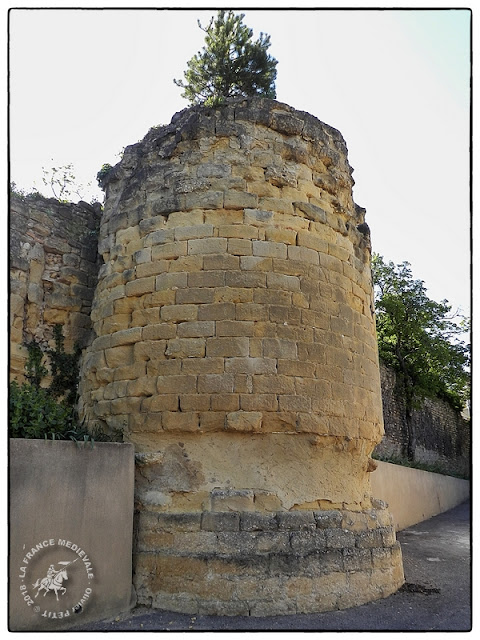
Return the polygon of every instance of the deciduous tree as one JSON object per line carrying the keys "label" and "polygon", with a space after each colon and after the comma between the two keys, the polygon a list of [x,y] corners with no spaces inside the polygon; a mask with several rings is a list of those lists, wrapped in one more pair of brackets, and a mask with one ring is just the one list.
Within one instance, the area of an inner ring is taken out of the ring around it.
{"label": "deciduous tree", "polygon": [[408,262],[396,265],[392,262],[385,262],[381,256],[374,254],[372,261],[372,272],[376,301],[376,320],[380,359],[397,371],[404,390],[406,409],[406,419],[409,437],[407,456],[413,460],[415,449],[415,435],[412,423],[412,411],[420,400],[428,396],[436,396],[446,399],[457,409],[462,409],[469,392],[469,348],[461,339],[467,328],[467,320],[456,314],[452,314],[452,308],[445,299],[439,303],[428,298],[424,281],[414,279]]}

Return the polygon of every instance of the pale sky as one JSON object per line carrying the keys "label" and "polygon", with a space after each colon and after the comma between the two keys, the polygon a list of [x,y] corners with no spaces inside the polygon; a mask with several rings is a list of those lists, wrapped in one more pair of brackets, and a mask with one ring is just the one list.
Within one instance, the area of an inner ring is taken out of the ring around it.
{"label": "pale sky", "polygon": [[[340,131],[346,141],[355,181],[354,200],[366,209],[374,250],[395,263],[410,261],[414,277],[425,281],[430,298],[447,301],[469,314],[470,294],[470,12],[466,10],[356,10],[280,9],[258,10],[246,8],[244,22],[253,29],[256,38],[262,30],[272,36],[270,52],[277,60],[277,99],[311,114]],[[96,173],[104,163],[117,164],[122,148],[143,138],[151,126],[169,123],[173,114],[189,105],[172,79],[182,77],[188,60],[204,46],[204,34],[197,26],[197,18],[205,26],[215,10],[12,10],[10,16],[10,178],[27,191],[35,186],[49,196],[42,183],[42,168],[73,163],[79,183],[93,185],[85,199],[104,196],[96,187]]]}

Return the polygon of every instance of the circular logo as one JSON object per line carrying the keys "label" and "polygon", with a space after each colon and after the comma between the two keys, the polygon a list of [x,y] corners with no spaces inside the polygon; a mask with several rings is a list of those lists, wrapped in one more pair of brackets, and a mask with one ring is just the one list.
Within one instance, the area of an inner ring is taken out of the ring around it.
{"label": "circular logo", "polygon": [[58,538],[51,538],[40,541],[29,549],[24,546],[24,556],[19,571],[20,593],[26,605],[37,615],[50,620],[64,620],[69,617],[73,617],[83,612],[91,600],[93,592],[94,572],[92,562],[87,552],[78,545],[68,540]]}

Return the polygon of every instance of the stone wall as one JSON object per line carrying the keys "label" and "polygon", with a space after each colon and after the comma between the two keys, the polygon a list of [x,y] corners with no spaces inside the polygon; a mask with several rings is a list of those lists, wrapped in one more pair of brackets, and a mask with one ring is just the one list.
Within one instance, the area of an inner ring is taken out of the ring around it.
{"label": "stone wall", "polygon": [[66,349],[70,351],[76,340],[85,347],[91,328],[90,311],[99,265],[97,248],[100,219],[100,204],[93,207],[83,202],[78,204],[62,203],[54,199],[21,197],[12,194],[10,203],[10,376],[20,381],[23,379],[26,351],[24,345],[33,339],[52,346],[53,325],[62,324]]}
{"label": "stone wall", "polygon": [[175,115],[170,125],[151,130],[141,143],[126,148],[122,161],[105,177],[106,198],[98,245],[104,259],[92,307],[95,338],[83,358],[80,411],[89,425],[120,430],[137,451],[136,499],[138,512],[135,581],[139,602],[189,612],[266,614],[316,611],[358,604],[392,593],[403,581],[401,558],[387,512],[379,514],[373,504],[368,473],[376,467],[369,456],[383,434],[380,386],[370,270],[370,238],[362,209],[353,203],[351,170],[341,134],[315,118],[272,100],[233,100],[219,110],[195,107]]}
{"label": "stone wall", "polygon": [[[448,473],[457,473],[469,478],[470,468],[470,422],[463,419],[460,413],[452,408],[449,403],[437,398],[426,398],[418,409],[413,410],[413,426],[416,436],[415,461],[434,465]],[[407,445],[407,428],[405,414],[405,400],[394,370],[381,364],[381,379],[383,411],[385,434],[375,451],[378,455],[388,457],[404,457]]]}

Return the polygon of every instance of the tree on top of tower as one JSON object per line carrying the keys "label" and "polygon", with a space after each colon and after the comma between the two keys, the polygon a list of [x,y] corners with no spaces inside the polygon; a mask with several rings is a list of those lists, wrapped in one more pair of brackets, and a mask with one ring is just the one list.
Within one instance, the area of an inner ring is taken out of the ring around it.
{"label": "tree on top of tower", "polygon": [[222,103],[226,97],[262,95],[268,98],[276,98],[275,85],[277,60],[267,53],[270,43],[270,36],[260,33],[260,38],[253,42],[253,31],[242,23],[245,14],[235,16],[233,11],[219,10],[216,19],[212,18],[208,26],[204,29],[198,20],[198,25],[206,34],[204,48],[187,62],[188,69],[184,72],[185,81],[174,79],[174,83],[184,89],[182,96],[194,104],[204,104],[208,106],[216,106]]}

